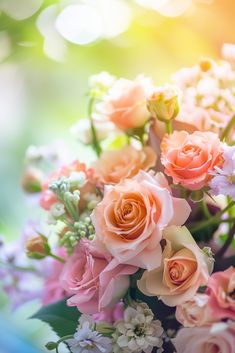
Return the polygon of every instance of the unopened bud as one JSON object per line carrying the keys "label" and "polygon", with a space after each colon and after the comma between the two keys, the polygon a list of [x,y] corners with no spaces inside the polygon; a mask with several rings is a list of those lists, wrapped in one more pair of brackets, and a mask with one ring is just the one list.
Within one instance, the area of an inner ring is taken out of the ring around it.
{"label": "unopened bud", "polygon": [[50,248],[48,244],[47,239],[46,237],[42,235],[38,235],[29,239],[28,240],[26,244],[27,256],[34,259],[42,259],[49,255],[50,253]]}
{"label": "unopened bud", "polygon": [[30,167],[32,168],[28,168],[24,174],[21,182],[23,190],[27,192],[28,193],[36,193],[41,191],[41,184],[43,176],[41,171],[38,169],[34,168]]}
{"label": "unopened bud", "polygon": [[169,85],[165,85],[165,86],[157,88],[155,92],[152,95],[147,101],[147,107],[152,117],[164,122],[170,121],[176,117],[179,111],[179,92],[177,88],[173,86]]}
{"label": "unopened bud", "polygon": [[56,349],[57,345],[57,343],[55,342],[48,342],[45,346],[47,350],[51,351],[55,349]]}

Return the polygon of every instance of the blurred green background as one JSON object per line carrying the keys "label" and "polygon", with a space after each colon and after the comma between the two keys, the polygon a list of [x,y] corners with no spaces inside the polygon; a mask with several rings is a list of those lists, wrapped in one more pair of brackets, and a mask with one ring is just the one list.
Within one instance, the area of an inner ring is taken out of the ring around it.
{"label": "blurred green background", "polygon": [[[0,146],[1,150],[0,165],[0,185],[1,189],[0,208],[0,232],[10,239],[17,238],[24,223],[34,210],[27,203],[20,187],[21,174],[24,169],[24,154],[28,145],[38,145],[51,143],[59,139],[65,139],[79,158],[84,160],[83,151],[73,142],[69,130],[70,126],[86,115],[86,100],[87,82],[89,76],[104,70],[118,76],[133,78],[141,72],[151,76],[157,85],[169,80],[172,74],[181,67],[193,65],[202,56],[219,57],[222,44],[226,42],[235,43],[234,21],[235,11],[235,0],[229,0],[58,0],[0,0]],[[32,308],[28,305],[12,315],[3,296],[1,307],[5,316],[29,338],[39,341],[44,329],[42,324],[25,320]],[[47,340],[49,333],[48,329],[43,336],[43,343]]]}

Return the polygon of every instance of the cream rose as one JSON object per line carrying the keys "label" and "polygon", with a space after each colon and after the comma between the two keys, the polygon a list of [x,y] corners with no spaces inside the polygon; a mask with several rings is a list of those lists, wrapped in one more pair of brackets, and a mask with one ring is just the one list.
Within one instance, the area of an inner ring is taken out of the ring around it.
{"label": "cream rose", "polygon": [[207,326],[211,324],[213,322],[215,322],[214,316],[212,310],[209,309],[208,302],[209,297],[207,294],[197,293],[193,298],[180,305],[177,306],[176,311],[176,318],[184,327]]}
{"label": "cream rose", "polygon": [[171,226],[165,229],[163,233],[163,239],[167,242],[163,252],[162,262],[160,267],[151,271],[145,271],[140,281],[137,283],[139,288],[145,295],[152,296],[158,296],[167,306],[175,306],[181,304],[190,299],[195,295],[199,287],[206,284],[209,277],[209,265],[206,261],[206,256],[196,243],[186,227]]}
{"label": "cream rose", "polygon": [[147,170],[155,166],[157,158],[155,153],[151,147],[146,146],[139,150],[131,146],[126,146],[120,150],[114,151],[107,151],[103,153],[100,159],[96,161],[93,165],[95,172],[95,177],[100,183],[105,184],[116,184],[122,181],[126,178],[134,177],[140,170]]}
{"label": "cream rose", "polygon": [[159,173],[155,175],[141,171],[133,178],[125,180],[121,183],[114,186],[105,186],[104,198],[97,206],[94,210],[91,217],[95,228],[96,240],[104,244],[109,252],[121,263],[126,263],[150,270],[159,266],[161,262],[162,255],[162,251],[160,243],[163,229],[168,225],[173,224],[182,225],[188,218],[190,211],[190,207],[185,200],[172,197],[167,181],[163,175]]}

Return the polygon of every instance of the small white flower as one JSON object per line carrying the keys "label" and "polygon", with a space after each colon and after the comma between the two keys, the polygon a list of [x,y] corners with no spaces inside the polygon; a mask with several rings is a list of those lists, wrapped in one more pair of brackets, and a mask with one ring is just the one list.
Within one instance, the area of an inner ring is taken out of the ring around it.
{"label": "small white flower", "polygon": [[[91,125],[89,119],[83,118],[78,121],[75,125],[73,125],[70,131],[73,136],[84,144],[89,144],[92,142],[92,138]],[[93,113],[93,116],[92,116],[98,140],[101,141],[105,139],[111,135],[116,133],[117,130],[112,122],[108,121],[106,121],[103,119],[97,119],[97,114],[95,117]]]}
{"label": "small white flower", "polygon": [[111,88],[116,80],[116,77],[112,75],[105,71],[103,71],[98,74],[90,76],[89,81],[89,86],[91,90],[99,91],[104,92]]}
{"label": "small white flower", "polygon": [[55,205],[54,203],[50,209],[50,212],[51,216],[55,219],[57,219],[62,216],[65,212],[65,209],[63,204],[61,203],[55,203]]}
{"label": "small white flower", "polygon": [[70,349],[73,353],[112,353],[112,339],[103,336],[96,331],[93,330],[94,324],[92,318],[88,315],[82,315],[79,321],[79,325],[77,331],[74,335],[74,339],[69,339],[66,341],[69,345]]}
{"label": "small white flower", "polygon": [[68,179],[71,186],[72,187],[76,187],[80,188],[81,187],[85,184],[86,180],[86,176],[84,172],[72,172],[69,178]]}
{"label": "small white flower", "polygon": [[161,348],[163,343],[162,337],[163,329],[159,320],[154,320],[154,316],[147,304],[143,303],[137,303],[132,306],[134,307],[129,307],[125,310],[124,315],[124,319],[116,323],[116,331],[113,336],[114,342],[115,340],[114,353],[121,351],[127,353],[142,353],[140,352],[150,353],[154,347]]}

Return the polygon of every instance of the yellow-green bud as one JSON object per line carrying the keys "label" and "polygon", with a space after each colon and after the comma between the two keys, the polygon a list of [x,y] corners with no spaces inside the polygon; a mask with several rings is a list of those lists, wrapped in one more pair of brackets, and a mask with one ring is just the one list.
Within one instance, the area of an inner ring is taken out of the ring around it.
{"label": "yellow-green bud", "polygon": [[157,88],[150,98],[147,101],[147,107],[152,117],[164,122],[167,122],[173,119],[178,115],[179,109],[179,93],[178,89],[174,86],[169,85],[165,85],[165,86]]}

